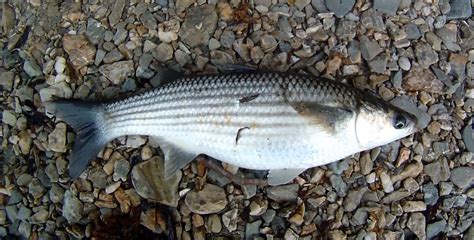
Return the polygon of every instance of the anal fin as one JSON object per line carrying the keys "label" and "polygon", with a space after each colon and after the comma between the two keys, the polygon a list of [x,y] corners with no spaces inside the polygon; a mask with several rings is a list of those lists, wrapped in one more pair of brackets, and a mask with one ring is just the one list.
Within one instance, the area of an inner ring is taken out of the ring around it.
{"label": "anal fin", "polygon": [[296,169],[274,169],[270,170],[268,176],[267,175],[268,180],[268,184],[273,186],[280,185],[288,183],[298,176],[300,174],[306,170],[305,168],[300,168]]}
{"label": "anal fin", "polygon": [[164,158],[165,160],[164,164],[165,172],[165,179],[169,179],[174,176],[176,172],[181,170],[184,167],[190,162],[196,158],[197,154],[188,152],[183,150],[174,144],[160,138],[156,137],[150,137],[150,140],[159,144],[164,154]]}

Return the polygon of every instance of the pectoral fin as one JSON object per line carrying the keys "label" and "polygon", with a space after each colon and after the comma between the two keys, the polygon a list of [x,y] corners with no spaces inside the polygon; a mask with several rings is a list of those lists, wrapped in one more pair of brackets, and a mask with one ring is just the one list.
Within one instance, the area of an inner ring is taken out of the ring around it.
{"label": "pectoral fin", "polygon": [[280,185],[288,183],[298,176],[300,174],[306,170],[306,169],[302,168],[304,169],[273,169],[269,171],[268,178],[268,183],[273,186]]}
{"label": "pectoral fin", "polygon": [[294,108],[300,116],[308,120],[312,123],[321,127],[326,130],[330,132],[334,131],[335,128],[338,123],[343,123],[347,119],[348,119],[352,116],[353,112],[350,110],[339,107],[328,106],[312,103],[308,103],[302,102],[293,105]]}
{"label": "pectoral fin", "polygon": [[165,179],[169,179],[178,171],[184,167],[190,162],[198,155],[185,151],[181,149],[175,145],[160,138],[156,137],[151,137],[151,141],[158,143],[164,154],[165,164],[164,162],[165,174]]}

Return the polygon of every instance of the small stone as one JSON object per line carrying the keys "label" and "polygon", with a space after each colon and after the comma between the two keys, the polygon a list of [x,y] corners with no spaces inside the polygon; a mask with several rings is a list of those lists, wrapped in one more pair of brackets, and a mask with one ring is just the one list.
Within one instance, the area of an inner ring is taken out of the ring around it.
{"label": "small stone", "polygon": [[207,44],[210,38],[214,32],[217,24],[218,17],[213,5],[209,5],[205,4],[200,6],[189,9],[185,19],[179,31],[179,36],[183,42],[191,47],[195,47],[201,45]]}
{"label": "small stone", "polygon": [[32,228],[31,224],[25,221],[21,221],[18,228],[18,231],[20,234],[21,235],[28,239],[30,237],[32,229],[30,228]]}
{"label": "small stone", "polygon": [[288,184],[290,185],[276,186],[269,187],[266,189],[267,195],[267,197],[277,202],[292,202],[296,201],[298,194],[299,188],[298,184]]}
{"label": "small stone", "polygon": [[407,74],[403,80],[403,87],[408,91],[425,91],[435,93],[442,93],[444,84],[439,80],[436,77],[429,69],[424,70],[419,68],[412,68],[412,70]]}
{"label": "small stone", "polygon": [[107,175],[102,168],[97,166],[97,167],[92,168],[89,172],[88,179],[94,184],[94,188],[99,188],[101,189],[106,187],[107,185]]}
{"label": "small stone", "polygon": [[126,0],[116,0],[114,4],[111,11],[110,15],[108,16],[109,22],[111,26],[114,26],[120,22],[122,15],[124,9],[127,2]]}
{"label": "small stone", "polygon": [[192,191],[187,194],[185,198],[185,202],[192,212],[199,214],[207,214],[216,213],[224,209],[227,204],[227,200],[225,192],[222,188],[211,184],[206,184],[201,191]]}
{"label": "small stone", "polygon": [[373,60],[378,54],[382,52],[382,50],[376,40],[369,40],[369,38],[365,36],[361,36],[363,37],[360,37],[360,46],[362,57],[366,60]]}
{"label": "small stone", "polygon": [[426,233],[427,239],[431,239],[435,237],[440,233],[443,232],[447,225],[447,222],[443,219],[440,220],[427,225]]}
{"label": "small stone", "polygon": [[405,203],[404,201],[403,208],[404,212],[418,212],[426,210],[426,204],[422,201],[406,201]]}
{"label": "small stone", "polygon": [[391,203],[397,201],[398,201],[407,197],[411,195],[411,193],[405,190],[398,190],[389,194],[382,199],[382,202],[386,204],[387,203]]}
{"label": "small stone", "polygon": [[11,126],[15,126],[16,124],[17,119],[13,111],[5,110],[3,110],[2,117],[2,122],[6,124]]}
{"label": "small stone", "polygon": [[440,196],[444,196],[448,195],[452,192],[453,184],[454,183],[448,182],[441,182],[439,185],[440,190],[439,193],[440,191]]}
{"label": "small stone", "polygon": [[90,64],[94,63],[95,57],[96,49],[93,44],[89,42],[85,36],[81,35],[65,35],[63,38],[63,45],[64,49],[68,54],[70,60],[75,69],[80,69]]}
{"label": "small stone", "polygon": [[173,48],[170,44],[166,43],[161,43],[154,49],[152,53],[155,59],[156,59],[161,62],[165,62],[172,59],[173,57]]}
{"label": "small stone", "polygon": [[347,197],[344,198],[343,207],[344,205],[344,211],[349,212],[351,212],[356,209],[359,205],[364,194],[369,190],[367,187],[364,187],[358,190],[352,190],[348,193]]}
{"label": "small stone", "polygon": [[383,74],[385,71],[387,66],[388,60],[388,55],[386,54],[382,54],[376,57],[372,60],[368,62],[369,67],[371,71],[376,73]]}
{"label": "small stone", "polygon": [[26,186],[30,183],[33,178],[30,174],[24,173],[20,175],[16,180],[17,185],[20,186]]}
{"label": "small stone", "polygon": [[438,184],[440,181],[440,175],[441,167],[439,162],[435,162],[427,165],[424,168],[424,172],[429,176],[431,180],[434,184]]}
{"label": "small stone", "polygon": [[120,180],[124,182],[127,180],[128,174],[130,170],[130,165],[129,161],[126,160],[122,158],[114,162],[114,172],[113,177],[114,181],[118,181]]}
{"label": "small stone", "polygon": [[457,52],[461,50],[461,47],[456,43],[457,41],[456,35],[455,37],[456,32],[451,29],[450,29],[445,26],[446,27],[441,28],[436,30],[436,34],[442,41],[444,45],[448,50],[453,52]]}
{"label": "small stone", "polygon": [[424,43],[418,43],[415,47],[415,54],[417,58],[418,63],[419,63],[421,68],[425,69],[429,68],[432,64],[437,63],[439,59],[437,53],[432,49],[431,45]]}
{"label": "small stone", "polygon": [[384,13],[388,15],[395,15],[398,8],[400,4],[400,0],[374,0],[373,7],[373,8],[379,12]]}
{"label": "small stone", "polygon": [[138,194],[143,198],[159,202],[166,205],[176,207],[179,199],[178,190],[178,186],[181,179],[182,173],[181,171],[177,171],[174,176],[167,180],[165,178],[164,163],[163,159],[157,156],[154,156],[148,160],[134,166],[131,173],[132,183]]}
{"label": "small stone", "polygon": [[66,152],[67,148],[66,147],[66,125],[62,122],[57,124],[54,130],[49,134],[48,139],[48,145],[51,150],[57,152],[62,152],[62,153]]}
{"label": "small stone", "polygon": [[423,185],[424,200],[427,205],[433,205],[438,201],[439,197],[438,190],[435,186],[434,184],[430,183]]}
{"label": "small stone", "polygon": [[171,20],[158,24],[158,38],[163,42],[169,43],[178,39],[178,34],[180,27],[180,25],[179,20],[175,19],[171,19]]}
{"label": "small stone", "polygon": [[398,60],[398,65],[399,63],[400,68],[406,71],[410,70],[411,66],[411,64],[408,58],[404,57],[400,57]]}
{"label": "small stone", "polygon": [[446,15],[447,20],[460,19],[468,18],[472,16],[472,1],[470,0],[451,0],[450,3],[450,10]]}
{"label": "small stone", "polygon": [[25,60],[23,65],[23,69],[28,76],[33,77],[37,77],[42,75],[43,74],[41,68],[36,62],[34,59],[29,59],[31,60]]}
{"label": "small stone", "polygon": [[216,233],[217,233],[221,232],[222,228],[222,224],[220,219],[218,215],[217,214],[213,214],[208,217],[207,225],[207,229],[211,231],[209,232]]}
{"label": "small stone", "polygon": [[[337,1],[339,0],[327,0],[325,1],[326,5],[325,5],[329,11],[334,12],[334,15],[339,18],[341,18],[345,15],[350,11],[351,11],[355,3],[355,0]],[[316,3],[315,3],[316,5],[318,4]]]}
{"label": "small stone", "polygon": [[421,213],[412,213],[409,218],[407,223],[407,227],[420,239],[426,239],[426,220],[423,214]]}
{"label": "small stone", "polygon": [[254,239],[254,235],[258,235],[259,234],[259,230],[262,223],[261,219],[256,221],[251,223],[247,223],[245,229],[245,239]]}
{"label": "small stone", "polygon": [[31,209],[27,208],[23,206],[18,210],[17,217],[17,219],[21,220],[25,220],[29,218],[30,217],[32,212]]}
{"label": "small stone", "polygon": [[62,201],[64,197],[64,190],[57,184],[55,184],[53,183],[49,192],[49,197],[52,203],[58,203]]}
{"label": "small stone", "polygon": [[37,178],[33,178],[31,182],[28,185],[28,190],[29,194],[30,194],[36,199],[37,199],[44,195],[45,189]]}
{"label": "small stone", "polygon": [[220,43],[217,39],[213,38],[212,37],[209,41],[209,50],[214,50],[220,48],[221,44]]}
{"label": "small stone", "polygon": [[230,232],[232,232],[236,230],[237,229],[238,213],[238,209],[235,208],[227,212],[222,215],[222,220],[223,224],[227,229]]}
{"label": "small stone", "polygon": [[99,69],[100,72],[109,80],[114,84],[116,85],[120,85],[129,77],[133,76],[135,72],[134,68],[134,64],[132,60],[126,60],[128,61],[123,61],[115,62],[111,64],[102,65]]}
{"label": "small stone", "polygon": [[337,195],[340,197],[344,197],[346,196],[348,191],[348,187],[346,183],[344,181],[341,176],[337,175],[331,175],[330,180],[332,186],[336,191]]}
{"label": "small stone", "polygon": [[226,30],[228,31],[225,31],[221,34],[220,39],[221,45],[226,48],[231,48],[235,40],[235,36],[234,32],[230,31]]}
{"label": "small stone", "polygon": [[59,179],[59,175],[56,168],[55,164],[51,163],[45,168],[45,172],[46,174],[49,178],[51,182],[57,182]]}
{"label": "small stone", "polygon": [[41,210],[32,215],[29,220],[32,224],[41,224],[45,223],[48,218],[48,211],[44,209],[45,210]]}
{"label": "small stone", "polygon": [[70,223],[77,223],[81,220],[83,212],[83,206],[82,202],[77,199],[70,191],[66,191],[64,199],[64,203],[62,212],[62,216]]}
{"label": "small stone", "polygon": [[394,191],[393,184],[390,177],[387,173],[383,171],[383,172],[380,173],[380,178],[383,188],[386,193],[389,193]]}
{"label": "small stone", "polygon": [[107,53],[103,59],[103,62],[107,64],[111,63],[116,62],[124,58],[124,57],[120,51],[116,49],[113,49],[113,50]]}
{"label": "small stone", "polygon": [[474,176],[474,169],[470,167],[458,167],[451,170],[450,179],[457,187],[462,188],[466,188],[472,185],[473,184]]}
{"label": "small stone", "polygon": [[271,52],[276,49],[278,43],[277,42],[274,36],[267,34],[263,36],[262,36],[260,40],[260,44],[263,51],[266,52]]}
{"label": "small stone", "polygon": [[445,15],[441,15],[436,17],[433,26],[434,24],[435,29],[439,29],[445,26],[446,22],[446,17]]}
{"label": "small stone", "polygon": [[141,15],[140,16],[140,20],[143,24],[143,26],[150,30],[156,30],[158,26],[158,24],[154,16],[151,12],[147,11],[146,11]]}
{"label": "small stone", "polygon": [[259,216],[263,214],[267,211],[268,203],[266,200],[259,199],[251,202],[249,206],[250,210],[249,214],[252,216]]}
{"label": "small stone", "polygon": [[410,40],[415,40],[420,38],[421,36],[420,30],[419,29],[417,25],[413,23],[408,23],[410,24],[405,25],[404,28],[407,35],[407,39]]}
{"label": "small stone", "polygon": [[403,181],[403,184],[406,190],[407,190],[411,193],[413,193],[419,190],[420,187],[418,183],[415,179],[411,178],[408,178]]}

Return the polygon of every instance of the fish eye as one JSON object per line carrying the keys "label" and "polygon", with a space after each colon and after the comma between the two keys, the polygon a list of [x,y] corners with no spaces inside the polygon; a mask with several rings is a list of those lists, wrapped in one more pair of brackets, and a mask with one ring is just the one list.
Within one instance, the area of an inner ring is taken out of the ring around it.
{"label": "fish eye", "polygon": [[406,127],[407,125],[407,121],[406,117],[405,117],[402,115],[401,114],[397,114],[394,119],[393,125],[395,129],[402,129]]}

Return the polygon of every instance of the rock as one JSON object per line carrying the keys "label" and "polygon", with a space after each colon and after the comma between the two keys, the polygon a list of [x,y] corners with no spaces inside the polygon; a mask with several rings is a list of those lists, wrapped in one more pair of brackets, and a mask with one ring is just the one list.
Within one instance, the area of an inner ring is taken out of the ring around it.
{"label": "rock", "polygon": [[360,46],[362,57],[366,60],[371,60],[375,58],[378,54],[382,52],[382,50],[376,40],[369,40],[369,38],[365,36],[361,36],[360,39]]}
{"label": "rock", "polygon": [[100,167],[96,166],[97,167],[93,167],[89,172],[88,179],[93,183],[94,187],[94,188],[98,188],[101,189],[106,187],[107,185],[107,175],[103,169],[104,168]]}
{"label": "rock", "polygon": [[18,232],[27,239],[30,237],[32,229],[30,228],[32,227],[31,224],[25,221],[21,221],[18,228]]}
{"label": "rock", "polygon": [[236,230],[237,229],[238,213],[238,209],[235,208],[227,212],[222,215],[222,222],[229,232],[232,232]]}
{"label": "rock", "polygon": [[299,187],[297,184],[291,184],[287,185],[277,186],[268,187],[266,190],[267,196],[268,198],[277,202],[291,202],[296,201],[298,195]]}
{"label": "rock", "polygon": [[111,63],[116,62],[124,58],[124,57],[120,51],[116,49],[113,49],[113,50],[107,53],[103,59],[103,62],[107,64]]}
{"label": "rock", "polygon": [[382,201],[384,204],[393,202],[398,201],[407,197],[411,195],[411,193],[405,190],[397,190],[399,191],[395,191],[389,194],[382,199]]}
{"label": "rock", "polygon": [[172,59],[173,57],[173,48],[170,44],[166,43],[160,43],[152,52],[153,56],[159,61],[161,62],[165,62]]}
{"label": "rock", "polygon": [[441,167],[439,162],[435,162],[427,165],[424,168],[424,172],[429,176],[431,180],[434,184],[438,184],[440,181],[440,175]]}
{"label": "rock", "polygon": [[389,175],[384,171],[380,173],[380,178],[384,191],[384,192],[389,193],[394,191],[394,189],[392,181]]}
{"label": "rock", "polygon": [[40,66],[33,60],[35,59],[28,59],[30,60],[25,60],[23,65],[23,69],[29,77],[37,77],[42,75],[43,74]]}
{"label": "rock", "polygon": [[226,30],[221,34],[220,39],[221,45],[226,48],[230,48],[232,47],[235,40],[235,35],[233,31],[230,31]]}
{"label": "rock", "polygon": [[431,239],[435,237],[446,228],[447,222],[443,219],[440,220],[427,225],[426,233],[427,239]]}
{"label": "rock", "polygon": [[131,77],[133,76],[135,72],[134,68],[134,64],[132,60],[129,60],[125,61],[121,61],[110,64],[102,65],[99,69],[100,72],[109,80],[114,84],[116,85],[120,85],[124,82],[127,77]]}
{"label": "rock", "polygon": [[64,190],[57,184],[55,184],[53,183],[50,190],[49,191],[49,197],[52,203],[58,203],[62,201],[64,197]]}
{"label": "rock", "polygon": [[120,180],[122,181],[126,181],[131,167],[130,167],[130,162],[122,158],[114,162],[114,172],[113,177],[114,181],[118,181]]}
{"label": "rock", "polygon": [[461,47],[456,43],[457,41],[457,37],[454,35],[452,35],[457,33],[453,31],[445,26],[446,27],[441,28],[436,30],[436,34],[442,41],[444,45],[449,51],[456,52],[461,50]]}
{"label": "rock", "polygon": [[426,239],[426,221],[424,215],[421,213],[412,213],[409,218],[407,223],[407,227],[420,239]]}
{"label": "rock", "polygon": [[29,222],[33,224],[40,224],[45,223],[48,218],[48,211],[44,209],[37,212],[30,217]]}
{"label": "rock", "polygon": [[31,182],[28,185],[28,193],[32,195],[34,197],[32,198],[39,199],[44,194],[45,190],[41,183],[37,178],[33,178]]}
{"label": "rock", "polygon": [[70,191],[66,191],[64,199],[64,203],[62,211],[62,216],[70,223],[77,223],[81,220],[84,208],[82,202],[77,199]]}
{"label": "rock", "polygon": [[451,0],[450,3],[450,11],[446,14],[446,18],[447,20],[468,18],[472,16],[472,1],[470,0]]}
{"label": "rock", "polygon": [[341,176],[337,175],[331,175],[330,178],[329,177],[332,186],[336,191],[337,195],[340,197],[344,197],[347,195],[348,189],[349,189],[347,185],[344,181]]}
{"label": "rock", "polygon": [[11,126],[15,126],[16,124],[17,119],[15,113],[13,111],[7,110],[3,110],[2,117],[2,122],[6,124]]}
{"label": "rock", "polygon": [[444,84],[439,80],[436,77],[429,69],[412,68],[412,70],[407,74],[403,80],[403,88],[408,91],[425,91],[435,93],[442,93]]}
{"label": "rock", "polygon": [[221,232],[222,228],[222,224],[218,214],[213,214],[209,216],[207,222],[207,228],[210,232],[214,233],[218,233]]}
{"label": "rock", "polygon": [[88,41],[84,35],[70,35],[68,34],[63,37],[63,45],[64,49],[67,53],[71,62],[75,69],[80,69],[90,64],[94,63],[96,50],[93,44]]}
{"label": "rock", "polygon": [[373,4],[373,8],[379,12],[384,13],[388,15],[395,15],[398,8],[400,4],[400,0],[374,0]]}
{"label": "rock", "polygon": [[45,172],[48,177],[49,177],[51,183],[52,182],[57,182],[59,179],[59,175],[57,171],[56,166],[52,163],[51,163],[45,168]]}
{"label": "rock", "polygon": [[194,47],[207,44],[210,38],[214,32],[217,24],[218,17],[213,5],[209,5],[205,4],[200,6],[189,9],[183,24],[179,32],[179,36],[183,42],[191,47]]}
{"label": "rock", "polygon": [[[329,11],[334,12],[334,15],[339,18],[341,18],[345,16],[349,11],[351,11],[355,3],[355,0],[347,0],[343,1],[333,0],[327,0],[325,1],[326,5],[325,5]],[[317,1],[312,1],[315,2],[313,5],[318,5]]]}
{"label": "rock", "polygon": [[17,217],[17,219],[21,220],[25,220],[29,218],[30,217],[32,212],[31,209],[27,208],[23,206],[18,210]]}
{"label": "rock", "polygon": [[156,30],[158,26],[158,24],[153,14],[147,10],[141,15],[140,16],[140,20],[143,24],[143,26],[150,30]]}
{"label": "rock", "polygon": [[245,229],[245,239],[254,239],[254,236],[259,234],[259,230],[262,223],[261,219],[251,223],[247,223]]}
{"label": "rock", "polygon": [[263,214],[267,211],[268,203],[267,201],[260,198],[257,198],[257,199],[251,202],[249,206],[250,212],[248,213],[252,216],[259,216]]}
{"label": "rock", "polygon": [[398,65],[399,63],[400,68],[406,71],[410,70],[411,66],[411,64],[408,58],[404,57],[400,57],[398,60]]}
{"label": "rock", "polygon": [[63,153],[67,151],[66,144],[66,126],[63,122],[59,122],[56,126],[54,130],[49,134],[48,139],[48,143],[49,149],[50,149],[55,152],[61,152]]}
{"label": "rock", "polygon": [[425,184],[423,187],[424,200],[427,205],[433,205],[438,201],[439,197],[438,190],[434,184],[432,183],[427,183],[429,184]]}
{"label": "rock", "polygon": [[462,131],[462,139],[465,145],[467,150],[471,152],[474,152],[474,143],[472,125],[472,119],[470,119]]}
{"label": "rock", "polygon": [[215,51],[211,51],[211,57],[210,61],[216,66],[224,66],[230,64],[234,64],[234,57],[230,54],[226,52],[217,50],[213,50]]}
{"label": "rock", "polygon": [[179,20],[175,19],[171,19],[171,20],[158,24],[158,38],[163,42],[169,43],[178,39],[178,33],[180,28],[180,24]]}
{"label": "rock", "polygon": [[404,29],[407,35],[407,39],[410,40],[415,40],[420,38],[421,36],[420,30],[419,29],[417,25],[413,23],[410,23],[406,25],[405,24]]}
{"label": "rock", "polygon": [[29,153],[31,146],[32,142],[32,138],[30,132],[25,130],[22,130],[18,135],[19,138],[18,145],[22,154],[26,155]]}
{"label": "rock", "polygon": [[403,203],[403,208],[404,212],[418,212],[426,210],[426,204],[422,201],[407,201]]}
{"label": "rock", "polygon": [[165,174],[164,171],[164,163],[162,158],[155,156],[146,161],[145,161],[134,166],[131,173],[132,182],[138,194],[143,198],[159,202],[166,205],[176,207],[179,199],[178,190],[178,186],[181,179],[182,173],[181,171],[177,171],[175,175],[168,180],[164,179]]}
{"label": "rock", "polygon": [[266,34],[267,35],[262,36],[260,40],[260,44],[261,48],[264,52],[271,52],[276,49],[278,43],[277,43],[276,39],[272,35]]}
{"label": "rock", "polygon": [[120,22],[122,15],[124,9],[127,2],[126,0],[116,0],[114,4],[111,11],[110,15],[108,16],[109,22],[111,26],[114,26]]}
{"label": "rock", "polygon": [[90,41],[94,44],[99,44],[103,39],[106,31],[105,29],[99,21],[92,17],[87,20],[87,24],[86,35]]}
{"label": "rock", "polygon": [[16,179],[16,184],[19,186],[27,186],[31,181],[33,179],[31,175],[26,173],[22,174]]}
{"label": "rock", "polygon": [[228,202],[226,196],[225,192],[222,188],[215,185],[210,184],[206,184],[201,191],[192,191],[187,194],[185,198],[185,202],[192,212],[199,214],[208,214],[215,213],[219,212],[225,208]]}
{"label": "rock", "polygon": [[343,205],[344,207],[344,211],[349,212],[351,212],[356,209],[359,205],[363,196],[369,189],[366,187],[364,187],[358,190],[351,190],[348,194],[344,199]]}
{"label": "rock", "polygon": [[451,170],[450,180],[458,187],[461,188],[466,188],[472,185],[473,184],[474,176],[474,169],[470,167],[458,167]]}
{"label": "rock", "polygon": [[418,63],[419,63],[421,68],[425,69],[429,68],[432,64],[437,63],[439,59],[437,53],[432,49],[431,45],[424,43],[419,43],[415,45],[415,54],[417,58]]}

